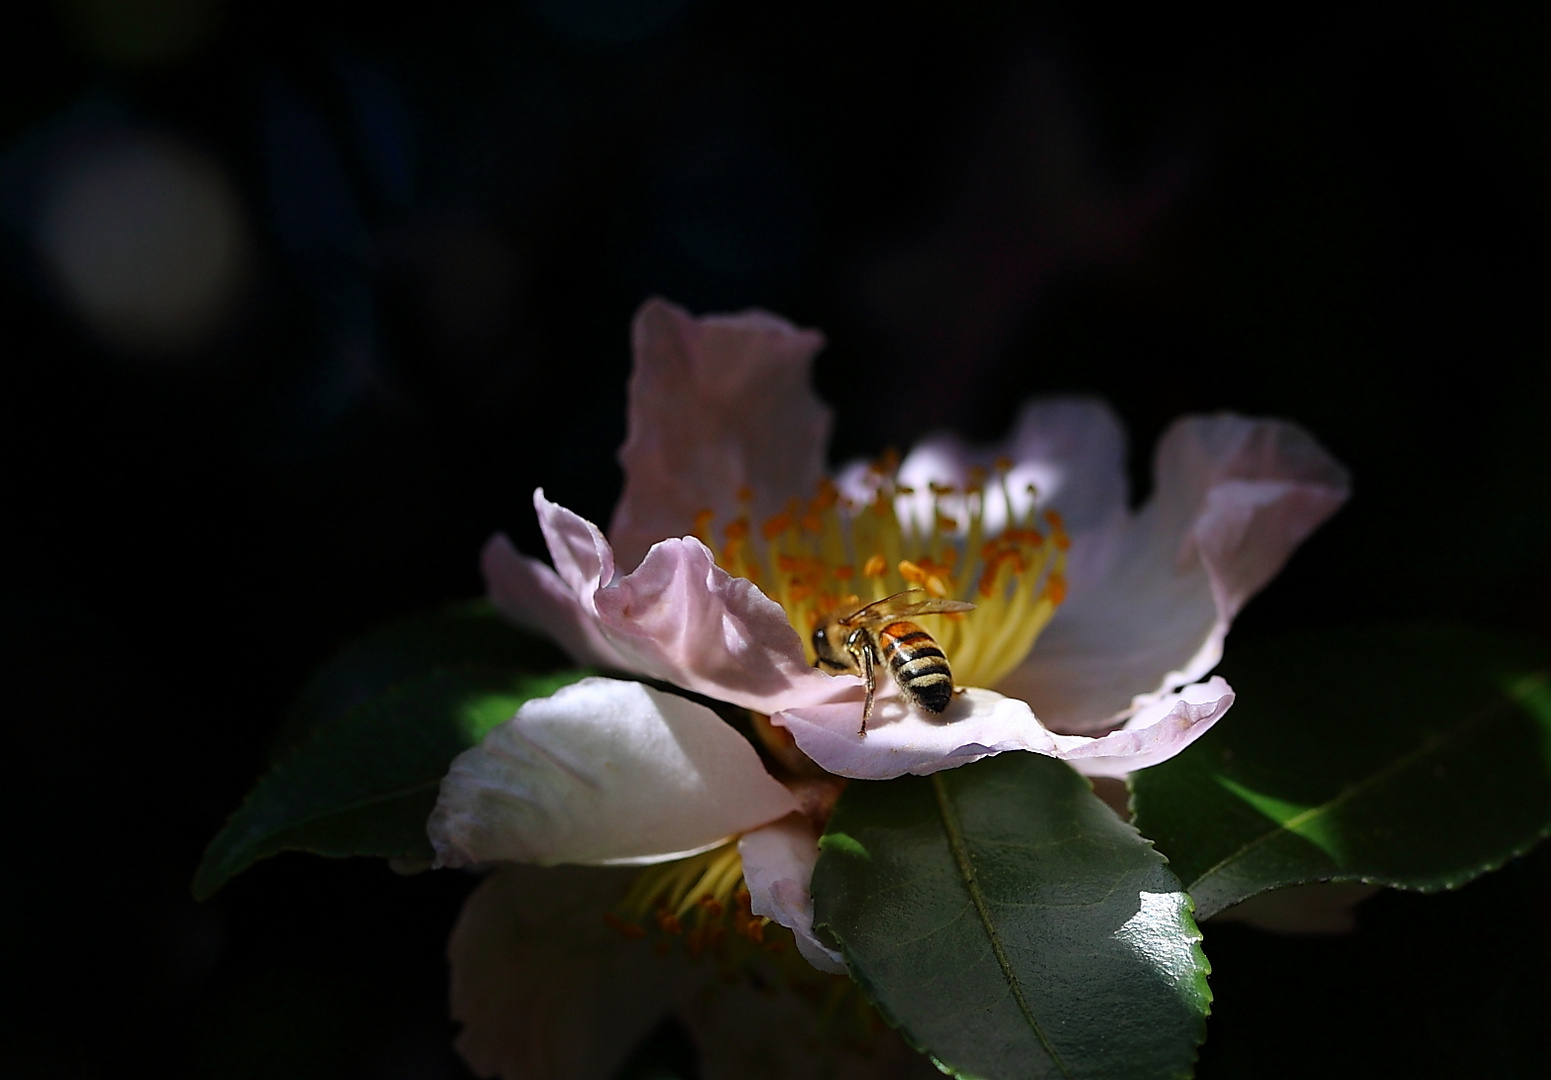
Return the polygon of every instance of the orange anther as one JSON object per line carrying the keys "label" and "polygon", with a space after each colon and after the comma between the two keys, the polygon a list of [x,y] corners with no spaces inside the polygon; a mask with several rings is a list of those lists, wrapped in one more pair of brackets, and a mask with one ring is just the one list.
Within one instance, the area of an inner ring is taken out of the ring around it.
{"label": "orange anther", "polygon": [[811,534],[820,534],[823,530],[823,519],[820,513],[810,511],[802,517],[800,523],[803,530]]}
{"label": "orange anther", "polygon": [[899,573],[906,581],[918,586],[924,585],[928,575],[920,566],[908,560],[901,560],[898,566]]}
{"label": "orange anther", "polygon": [[746,539],[750,531],[750,526],[747,518],[740,518],[728,524],[723,531],[724,535],[729,541]]}
{"label": "orange anther", "polygon": [[712,894],[706,893],[697,902],[710,918],[720,918],[724,912],[724,908],[721,902]]}
{"label": "orange anther", "polygon": [[772,517],[765,521],[761,527],[761,531],[766,541],[772,541],[791,527],[791,516],[783,512]]}
{"label": "orange anther", "polygon": [[848,581],[855,575],[854,567],[848,564],[842,564],[835,567],[832,572],[835,579],[842,581]]}
{"label": "orange anther", "polygon": [[697,535],[706,535],[709,531],[711,522],[714,517],[714,512],[706,507],[696,512],[694,520],[693,532]]}
{"label": "orange anther", "polygon": [[1066,584],[1063,576],[1053,576],[1047,581],[1045,592],[1047,596],[1055,606],[1063,603],[1066,596]]}
{"label": "orange anther", "polygon": [[640,939],[647,936],[646,929],[635,923],[623,919],[611,912],[604,912],[603,918],[606,924],[612,929],[629,939]]}
{"label": "orange anther", "polygon": [[951,517],[944,515],[937,515],[935,524],[938,531],[943,532],[956,532],[959,526],[957,520]]}
{"label": "orange anther", "polygon": [[754,495],[753,489],[748,485],[741,485],[736,493],[736,498],[741,503],[749,503],[753,501]]}
{"label": "orange anther", "polygon": [[1062,517],[1059,512],[1053,509],[1047,509],[1043,516],[1048,525],[1054,530],[1064,530],[1064,522]]}
{"label": "orange anther", "polygon": [[881,578],[886,573],[887,565],[886,561],[881,553],[875,553],[865,563],[862,571],[863,576],[871,578]]}
{"label": "orange anther", "polygon": [[674,914],[665,908],[660,908],[654,913],[660,930],[666,934],[677,935],[683,932],[681,920]]}

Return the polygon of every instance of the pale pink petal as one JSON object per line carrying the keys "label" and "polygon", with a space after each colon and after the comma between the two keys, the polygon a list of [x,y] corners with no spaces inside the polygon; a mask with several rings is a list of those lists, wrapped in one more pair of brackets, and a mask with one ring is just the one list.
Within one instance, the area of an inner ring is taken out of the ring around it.
{"label": "pale pink petal", "polygon": [[697,318],[661,299],[652,299],[637,312],[633,329],[634,368],[629,388],[628,435],[619,457],[626,476],[623,493],[608,530],[623,565],[634,565],[657,540],[691,533],[697,512],[709,508],[723,526],[738,516],[738,491],[746,485],[754,494],[752,510],[758,519],[779,513],[787,499],[812,497],[822,475],[831,414],[812,391],[809,373],[813,356],[825,343],[817,331],[799,330],[781,318],[759,311]]}
{"label": "pale pink petal", "polygon": [[[1179,686],[1198,680],[1218,662],[1231,620],[1245,601],[1271,579],[1301,542],[1340,506],[1349,493],[1346,473],[1311,436],[1290,423],[1222,416],[1181,419],[1164,435],[1156,458],[1157,491],[1137,519],[1119,531],[1102,532],[1091,541],[1105,551],[1091,562],[1108,570],[1098,577],[1070,575],[1068,597],[1024,664],[1001,682],[999,689],[1026,699],[1053,729],[1071,732],[1102,730]],[[1074,562],[1088,539],[1078,534],[1073,539]]]}
{"label": "pale pink petal", "polygon": [[517,625],[552,638],[579,664],[624,670],[625,663],[603,635],[595,616],[583,607],[576,595],[549,566],[517,552],[506,536],[497,534],[487,542],[481,554],[481,566],[489,597],[499,611]]}
{"label": "pale pink petal", "polygon": [[1057,735],[1045,728],[1023,701],[983,689],[969,687],[958,694],[945,712],[936,716],[906,705],[896,693],[886,693],[876,702],[864,736],[858,733],[861,710],[858,700],[791,709],[772,716],[772,722],[787,728],[800,748],[821,767],[836,774],[859,779],[886,779],[905,774],[925,775],[1012,750],[1030,751],[1070,761],[1077,769],[1095,775],[1122,775],[1172,757],[1208,729],[1232,703],[1232,693],[1220,677],[1164,700],[1136,717],[1137,725],[1099,737]]}
{"label": "pale pink petal", "polygon": [[476,1076],[514,1080],[606,1080],[615,1074],[636,1044],[670,1011],[690,998],[700,979],[675,957],[659,958],[643,942],[628,940],[606,926],[603,916],[619,899],[631,880],[631,874],[594,868],[507,867],[487,877],[467,899],[449,941],[451,1015],[462,1027],[455,1046]]}
{"label": "pale pink petal", "polygon": [[1168,760],[1206,732],[1231,706],[1235,698],[1233,691],[1220,676],[1213,676],[1205,682],[1192,684],[1175,693],[1155,699],[1127,720],[1123,727],[1097,738],[1078,735],[1054,735],[1058,756],[1069,762],[1077,771],[1092,777],[1124,778],[1130,773]]}
{"label": "pale pink petal", "polygon": [[752,913],[772,919],[792,931],[799,951],[817,970],[843,975],[846,969],[840,954],[820,941],[813,933],[813,902],[809,889],[812,875],[818,856],[817,834],[807,817],[791,815],[740,837],[739,845],[745,883],[750,893]]}
{"label": "pale pink petal", "polygon": [[853,677],[834,679],[807,665],[801,643],[781,607],[746,579],[732,576],[716,565],[709,550],[693,537],[663,541],[652,548],[637,570],[596,593],[593,602],[604,635],[627,662],[627,668],[705,695],[768,713],[785,706],[829,700],[858,683]]}
{"label": "pale pink petal", "polygon": [[886,779],[909,773],[923,775],[968,763],[993,754],[1016,749],[1050,752],[1055,749],[1054,737],[1041,726],[1025,703],[987,690],[970,688],[957,695],[943,714],[935,716],[907,706],[897,694],[885,692],[877,700],[865,735],[860,735],[861,695],[835,703],[790,709],[771,716],[772,722],[789,730],[800,749],[827,772],[858,779]]}
{"label": "pale pink petal", "polygon": [[537,516],[557,574],[573,592],[584,609],[591,611],[591,596],[600,586],[609,584],[615,576],[615,561],[612,549],[595,525],[556,503],[546,499],[541,488],[534,491],[533,499]]}
{"label": "pale pink petal", "polygon": [[554,864],[645,864],[693,854],[797,810],[797,803],[785,787],[768,775],[751,745],[703,705],[633,682],[590,677],[523,705],[513,719],[491,731],[480,745],[457,756],[444,780],[427,828],[441,866],[508,861]]}
{"label": "pale pink petal", "polygon": [[1053,508],[1062,514],[1069,534],[1111,526],[1127,509],[1129,490],[1126,468],[1127,440],[1120,420],[1105,402],[1090,398],[1068,397],[1030,400],[1023,406],[1001,452],[1014,463],[1008,479],[1016,490],[1031,482],[1037,486],[1040,508]]}

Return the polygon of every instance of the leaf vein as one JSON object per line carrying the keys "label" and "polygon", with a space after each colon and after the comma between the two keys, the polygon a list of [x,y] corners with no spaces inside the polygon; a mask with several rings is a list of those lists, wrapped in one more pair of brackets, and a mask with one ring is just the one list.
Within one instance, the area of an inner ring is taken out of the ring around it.
{"label": "leaf vein", "polygon": [[962,881],[974,905],[1006,983],[1028,1025],[1061,1074],[1070,1080],[1071,1074],[1035,1017],[992,921],[987,900],[981,890],[955,813],[951,805],[941,774],[933,774],[930,778],[951,851]]}

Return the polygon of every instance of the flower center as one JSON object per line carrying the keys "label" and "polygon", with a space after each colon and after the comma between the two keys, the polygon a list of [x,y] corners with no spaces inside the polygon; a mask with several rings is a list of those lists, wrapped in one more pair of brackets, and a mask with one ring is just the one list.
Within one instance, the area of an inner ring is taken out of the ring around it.
{"label": "flower center", "polygon": [[820,622],[837,611],[846,612],[903,591],[919,588],[934,597],[970,601],[975,611],[931,616],[927,629],[947,654],[959,684],[992,687],[1026,656],[1065,596],[1064,566],[1069,541],[1057,512],[1038,509],[1038,493],[1031,484],[1015,497],[1007,478],[1012,463],[1000,460],[992,471],[974,470],[963,488],[933,484],[923,493],[898,482],[896,458],[889,456],[869,467],[861,485],[866,497],[848,501],[827,478],[806,506],[794,500],[780,513],[754,527],[747,512],[754,493],[739,492],[745,511],[715,534],[710,510],[697,515],[695,531],[727,572],[750,579],[781,604],[813,660],[811,634]]}

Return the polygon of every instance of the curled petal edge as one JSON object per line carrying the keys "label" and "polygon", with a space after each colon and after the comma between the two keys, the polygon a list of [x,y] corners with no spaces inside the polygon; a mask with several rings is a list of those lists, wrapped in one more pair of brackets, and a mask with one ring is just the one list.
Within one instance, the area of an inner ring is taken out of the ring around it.
{"label": "curled petal edge", "polygon": [[939,717],[908,707],[896,694],[878,699],[865,736],[858,734],[862,703],[857,699],[781,711],[770,719],[788,730],[802,751],[828,772],[856,779],[888,779],[905,774],[926,775],[1010,750],[1025,750],[1065,760],[1084,775],[1118,777],[1169,759],[1207,731],[1231,706],[1234,694],[1225,680],[1216,676],[1150,703],[1118,729],[1100,736],[1057,735],[1043,726],[1026,703],[982,688],[965,688]]}
{"label": "curled petal edge", "polygon": [[[535,503],[557,570],[543,575],[542,564],[499,562],[503,570],[542,591],[531,598],[511,599],[504,605],[530,626],[552,633],[574,655],[583,654],[608,667],[661,680],[710,697],[767,713],[789,706],[829,701],[859,684],[854,677],[833,678],[807,666],[801,642],[781,607],[746,579],[733,576],[717,565],[711,551],[695,537],[668,539],[653,545],[637,569],[620,577],[615,573],[613,552],[599,530],[577,514],[547,499],[535,491]],[[563,588],[571,588],[573,601],[566,603]]]}

